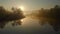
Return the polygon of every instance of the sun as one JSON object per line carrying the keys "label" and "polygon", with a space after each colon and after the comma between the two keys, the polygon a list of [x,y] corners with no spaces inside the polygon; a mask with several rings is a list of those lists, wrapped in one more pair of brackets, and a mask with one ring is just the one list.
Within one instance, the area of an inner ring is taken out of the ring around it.
{"label": "sun", "polygon": [[18,7],[23,11],[24,11],[24,7],[22,6]]}

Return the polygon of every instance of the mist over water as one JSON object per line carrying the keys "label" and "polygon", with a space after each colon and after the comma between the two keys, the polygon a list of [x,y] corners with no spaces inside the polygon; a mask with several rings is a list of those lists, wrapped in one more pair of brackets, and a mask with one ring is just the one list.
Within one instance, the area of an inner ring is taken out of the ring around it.
{"label": "mist over water", "polygon": [[[60,6],[58,1],[58,4],[55,4],[55,2],[56,0],[55,1],[53,0],[53,1],[52,0],[47,2],[47,0],[44,0],[44,6],[43,3],[41,2],[41,4],[40,4],[40,2],[37,0],[35,1],[33,0],[33,1],[32,0],[31,1],[28,1],[28,2],[26,1],[22,3],[22,5],[20,6],[20,2],[17,1],[17,2],[15,0],[13,0],[14,2],[12,2],[12,0],[10,2],[9,1],[7,2],[7,0],[6,1],[3,1],[1,0],[2,2],[0,4],[2,4],[2,5],[0,5],[0,34],[30,34],[31,33],[31,34],[38,34],[39,33],[39,34],[60,34]],[[12,7],[12,4],[15,5]],[[9,8],[8,7],[10,5],[11,7],[9,7]],[[5,3],[8,3],[7,5]],[[53,7],[53,5],[56,5]],[[11,10],[8,9],[11,8]],[[16,5],[15,2],[17,3]],[[17,7],[15,7],[17,5]],[[25,5],[27,6],[25,7]],[[6,8],[8,8],[7,10]],[[10,4],[10,3],[12,3]],[[4,8],[4,7],[6,7]],[[46,7],[44,8],[44,7]],[[40,9],[40,8],[42,8]],[[36,1],[37,1],[37,2]],[[45,1],[46,1],[46,2]],[[51,2],[52,1],[52,2]],[[18,3],[17,3],[18,2]],[[27,3],[26,2],[27,2]],[[26,4],[25,3],[26,3]],[[51,3],[51,4],[50,4]],[[18,5],[17,4],[18,4]],[[42,4],[42,5],[41,5]],[[6,5],[6,6],[5,5]],[[6,6],[7,6],[7,7]],[[25,8],[24,7],[25,7]],[[26,11],[25,11],[26,10]]]}
{"label": "mist over water", "polygon": [[15,26],[14,27],[10,24],[14,22],[13,21],[7,24],[4,29],[0,29],[1,32],[7,33],[11,33],[12,31],[12,34],[15,33],[15,34],[20,33],[31,33],[35,34],[33,33],[38,34],[36,33],[45,34],[56,34],[56,33],[52,27],[52,26],[47,23],[44,25],[40,25],[39,20],[37,19],[32,19],[31,17],[27,17],[23,19],[21,20],[23,20],[21,25]]}

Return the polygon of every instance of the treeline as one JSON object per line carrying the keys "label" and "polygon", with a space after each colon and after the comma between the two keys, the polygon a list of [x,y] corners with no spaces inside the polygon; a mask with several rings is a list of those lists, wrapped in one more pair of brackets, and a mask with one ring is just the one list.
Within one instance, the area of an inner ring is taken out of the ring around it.
{"label": "treeline", "polygon": [[57,5],[53,8],[48,9],[44,9],[42,8],[40,12],[41,13],[43,14],[40,14],[44,17],[52,18],[56,19],[54,18],[59,19],[60,17],[60,6]]}
{"label": "treeline", "polygon": [[9,21],[13,21],[20,20],[25,17],[20,9],[14,8],[12,8],[12,11],[9,11],[4,8],[5,7],[0,6],[0,26],[2,29],[4,25]]}
{"label": "treeline", "polygon": [[56,32],[57,31],[60,29],[60,6],[59,5],[55,5],[53,8],[47,9],[42,8],[39,10],[33,12],[31,16],[35,16],[31,18],[34,18],[35,17],[40,20],[39,23],[41,25],[43,25],[47,23],[47,21],[49,25],[50,24]]}
{"label": "treeline", "polygon": [[41,8],[41,10],[37,11],[40,13],[36,16],[40,18],[40,23],[45,24],[47,22],[51,25],[52,25],[55,31],[58,31],[60,28],[60,6],[59,5],[55,5],[57,6],[54,6],[54,8],[47,9]]}
{"label": "treeline", "polygon": [[[42,25],[46,23],[47,21],[52,27],[53,25],[54,30],[57,31],[60,29],[60,6],[58,5],[54,6],[53,8],[47,9],[41,8],[41,9],[34,13],[35,12],[31,13],[32,16],[36,17],[41,21],[39,23],[43,24]],[[20,9],[14,8],[13,7],[11,12],[5,9],[4,7],[0,6],[0,27],[3,28],[8,21],[17,21],[15,20],[19,21],[15,23],[22,24],[21,23],[20,18],[21,19],[23,19],[25,17]],[[15,24],[14,22],[13,25]],[[36,13],[37,13],[37,14],[36,15]],[[20,23],[19,23],[19,22],[20,22]]]}

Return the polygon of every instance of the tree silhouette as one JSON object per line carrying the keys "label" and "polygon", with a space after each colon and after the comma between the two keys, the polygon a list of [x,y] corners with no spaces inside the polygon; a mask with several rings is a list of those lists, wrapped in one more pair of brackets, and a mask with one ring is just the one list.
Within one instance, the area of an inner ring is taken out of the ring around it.
{"label": "tree silhouette", "polygon": [[39,9],[39,13],[38,17],[40,17],[39,20],[40,18],[40,22],[42,25],[46,23],[47,21],[52,27],[53,25],[54,30],[57,31],[59,30],[60,26],[60,6],[58,5],[57,5],[53,8],[47,9],[43,9],[43,7],[40,11]]}
{"label": "tree silhouette", "polygon": [[[60,27],[60,6],[58,5],[57,5],[52,9],[50,9],[50,15],[52,16],[49,16],[53,19],[55,19],[55,23],[54,21],[53,26],[54,30],[58,31]],[[50,24],[52,24],[51,22]]]}
{"label": "tree silhouette", "polygon": [[18,21],[16,22],[16,24],[20,24],[21,23],[17,23],[18,22],[22,22],[20,20],[24,18],[25,18],[25,17],[20,9],[14,8],[12,8],[12,11],[14,12],[11,12],[7,10],[1,6],[0,7],[0,27],[3,28],[8,22],[9,21]]}

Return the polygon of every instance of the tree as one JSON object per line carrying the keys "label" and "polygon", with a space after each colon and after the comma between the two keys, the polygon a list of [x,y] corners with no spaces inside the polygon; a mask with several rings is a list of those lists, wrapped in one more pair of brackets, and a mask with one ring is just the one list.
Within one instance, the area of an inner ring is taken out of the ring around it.
{"label": "tree", "polygon": [[40,16],[37,16],[41,18],[39,18],[40,20],[40,22],[42,25],[46,23],[47,21],[52,27],[53,25],[54,30],[57,31],[59,30],[60,26],[60,6],[58,5],[57,5],[53,8],[51,8],[47,10],[45,9],[43,10],[42,8],[39,13]]}
{"label": "tree", "polygon": [[[17,21],[18,20],[18,22],[16,22],[16,24],[20,24],[22,22],[20,20],[26,17],[25,17],[20,9],[17,9],[17,8],[12,8],[13,12],[10,12],[6,10],[5,8],[2,7],[0,7],[0,26],[1,28],[4,28],[5,25],[10,21]],[[17,23],[20,22],[20,23]]]}

